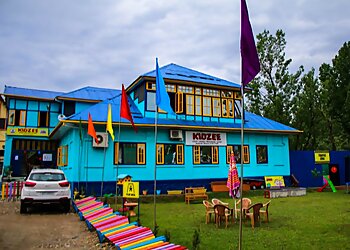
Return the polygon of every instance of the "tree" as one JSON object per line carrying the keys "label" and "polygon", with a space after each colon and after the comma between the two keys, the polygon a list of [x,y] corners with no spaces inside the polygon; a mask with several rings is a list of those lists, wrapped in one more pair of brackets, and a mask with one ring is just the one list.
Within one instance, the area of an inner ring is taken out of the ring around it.
{"label": "tree", "polygon": [[329,141],[335,151],[336,147],[343,149],[349,148],[350,124],[350,40],[342,46],[335,57],[332,61],[332,65],[326,64],[321,64],[319,77],[322,85],[322,109],[325,121],[327,120],[329,135]]}
{"label": "tree", "polygon": [[270,118],[287,125],[292,125],[293,113],[295,110],[296,100],[295,98],[301,90],[300,79],[299,79],[303,71],[303,67],[301,65],[295,74],[290,74],[288,68],[293,59],[285,59],[285,49],[286,45],[285,34],[282,30],[277,30],[275,37],[265,30],[263,32],[257,35],[257,49],[259,56],[261,67],[261,71],[257,77],[252,82],[249,86],[252,90],[247,93],[248,101],[248,110],[259,115]]}

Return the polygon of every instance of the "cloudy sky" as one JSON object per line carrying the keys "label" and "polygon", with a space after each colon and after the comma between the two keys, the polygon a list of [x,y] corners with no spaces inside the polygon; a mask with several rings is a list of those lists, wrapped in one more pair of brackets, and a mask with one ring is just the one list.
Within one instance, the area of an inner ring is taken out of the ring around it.
{"label": "cloudy sky", "polygon": [[[59,0],[0,0],[0,92],[3,92],[4,85],[68,92],[86,86],[113,88],[120,88],[122,83],[128,85],[140,75],[155,69],[155,57],[159,58],[160,66],[174,63],[235,82],[240,82],[240,55],[239,51],[240,27],[240,0],[136,0]],[[294,59],[289,71],[293,72],[302,64],[308,72],[312,67],[317,69],[324,61],[329,64],[345,41],[350,41],[350,1],[346,0],[329,1],[325,0],[247,0],[251,23],[255,35],[266,29],[275,35],[276,29],[282,29],[286,34],[287,47],[286,52],[287,58]]]}

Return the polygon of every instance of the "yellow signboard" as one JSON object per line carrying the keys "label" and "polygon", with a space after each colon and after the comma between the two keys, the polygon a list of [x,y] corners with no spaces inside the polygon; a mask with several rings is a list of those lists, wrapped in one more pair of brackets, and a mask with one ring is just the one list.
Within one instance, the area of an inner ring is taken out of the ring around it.
{"label": "yellow signboard", "polygon": [[124,183],[123,184],[123,198],[139,198],[139,182],[126,182]]}
{"label": "yellow signboard", "polygon": [[265,183],[267,188],[281,187],[285,187],[284,179],[283,176],[265,176]]}
{"label": "yellow signboard", "polygon": [[27,136],[35,136],[44,137],[48,136],[48,128],[34,128],[24,127],[22,128],[7,128],[7,133],[5,134],[10,135]]}
{"label": "yellow signboard", "polygon": [[314,155],[315,157],[315,163],[321,164],[328,163],[330,162],[330,158],[329,151],[315,151]]}

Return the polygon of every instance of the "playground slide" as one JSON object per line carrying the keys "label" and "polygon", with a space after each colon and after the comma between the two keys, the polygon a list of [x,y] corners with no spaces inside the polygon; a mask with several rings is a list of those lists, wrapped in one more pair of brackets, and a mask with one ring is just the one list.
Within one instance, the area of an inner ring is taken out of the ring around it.
{"label": "playground slide", "polygon": [[332,182],[328,177],[329,176],[323,176],[327,181],[333,192],[337,192],[337,191],[334,186]]}

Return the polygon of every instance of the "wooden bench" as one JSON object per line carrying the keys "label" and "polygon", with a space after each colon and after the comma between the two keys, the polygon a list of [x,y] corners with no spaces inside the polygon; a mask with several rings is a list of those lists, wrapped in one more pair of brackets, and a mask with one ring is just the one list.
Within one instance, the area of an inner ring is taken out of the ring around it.
{"label": "wooden bench", "polygon": [[189,204],[191,200],[204,200],[202,199],[208,200],[208,196],[206,193],[206,188],[202,187],[188,187],[190,188],[185,188],[185,203]]}

